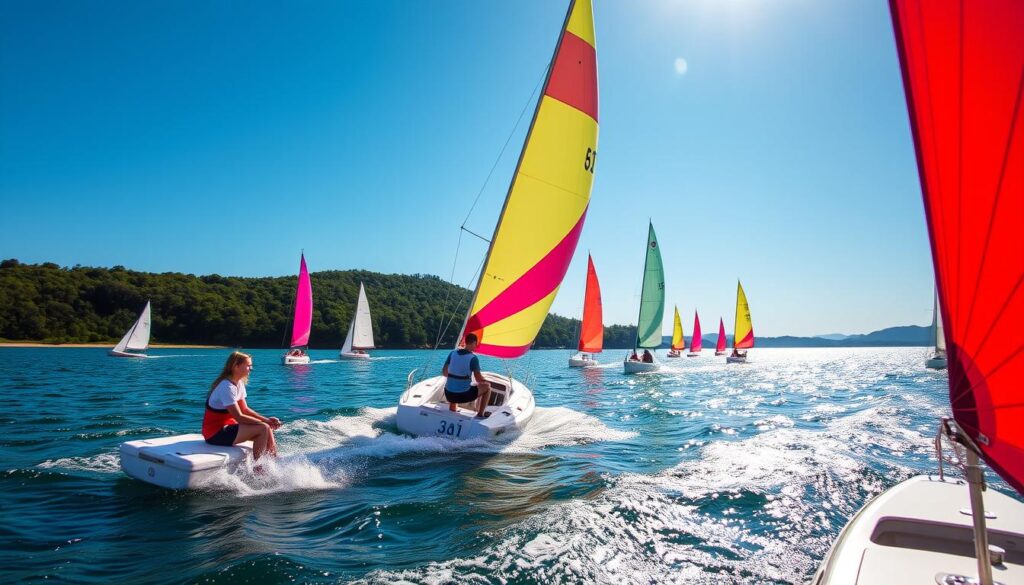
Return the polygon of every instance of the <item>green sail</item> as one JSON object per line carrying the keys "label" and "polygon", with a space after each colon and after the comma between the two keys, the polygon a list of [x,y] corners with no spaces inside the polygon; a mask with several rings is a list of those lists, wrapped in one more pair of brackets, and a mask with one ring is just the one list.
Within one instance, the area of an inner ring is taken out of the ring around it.
{"label": "green sail", "polygon": [[665,298],[663,265],[660,250],[652,223],[649,227],[649,233],[638,324],[636,347],[652,349],[662,345],[662,324],[664,316],[664,304]]}

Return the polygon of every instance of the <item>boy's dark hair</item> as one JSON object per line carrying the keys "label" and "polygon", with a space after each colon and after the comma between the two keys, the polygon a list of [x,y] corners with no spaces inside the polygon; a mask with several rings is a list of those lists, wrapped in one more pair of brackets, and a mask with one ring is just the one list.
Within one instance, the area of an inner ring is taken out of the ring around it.
{"label": "boy's dark hair", "polygon": [[473,333],[470,333],[465,336],[465,344],[474,343],[478,341],[478,339],[477,335]]}

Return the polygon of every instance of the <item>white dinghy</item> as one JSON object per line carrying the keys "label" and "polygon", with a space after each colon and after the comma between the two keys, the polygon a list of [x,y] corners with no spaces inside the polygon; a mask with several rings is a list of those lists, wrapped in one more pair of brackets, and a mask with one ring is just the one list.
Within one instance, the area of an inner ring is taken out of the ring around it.
{"label": "white dinghy", "polygon": [[925,361],[926,368],[933,369],[947,369],[947,361],[946,348],[941,313],[939,309],[937,290],[936,292],[933,308],[932,336],[934,349],[929,357]]}
{"label": "white dinghy", "polygon": [[[567,270],[581,233],[589,203],[597,156],[597,68],[591,0],[570,1],[567,15],[514,173],[458,341],[473,333],[479,342],[475,353],[506,359],[518,358],[527,352],[537,336]],[[477,419],[467,410],[450,411],[444,395],[445,378],[437,375],[416,383],[413,369],[399,401],[396,422],[402,433],[459,438],[490,437],[525,426],[535,410],[533,393],[525,384],[509,375],[481,372],[492,388],[485,418]]]}
{"label": "white dinghy", "polygon": [[136,358],[145,358],[150,357],[143,353],[148,348],[151,330],[151,304],[148,300],[138,319],[117,344],[112,349],[108,351],[108,355],[113,357]]}
{"label": "white dinghy", "polygon": [[213,475],[223,470],[232,473],[251,459],[252,442],[246,442],[233,446],[217,446],[208,444],[200,433],[182,435],[125,442],[121,444],[119,453],[121,469],[131,477],[166,489],[186,489],[200,487]]}
{"label": "white dinghy", "polygon": [[371,357],[365,350],[374,348],[371,315],[363,284],[361,281],[359,290],[355,312],[346,337],[339,354],[340,359],[361,360],[367,360]]}
{"label": "white dinghy", "polygon": [[[986,488],[983,461],[1019,494],[1024,495],[1024,435],[1022,389],[1024,354],[1021,350],[1019,328],[1024,319],[1024,296],[1018,294],[1024,275],[1019,246],[1021,213],[1024,208],[1024,125],[1018,117],[1024,106],[1020,83],[1024,56],[1024,5],[1015,0],[954,3],[931,0],[891,0],[890,7],[908,105],[929,232],[940,310],[946,318],[943,334],[948,350],[948,394],[953,417],[943,419],[936,441],[939,476],[915,478],[887,490],[860,510],[843,530],[815,577],[814,584],[921,583],[1024,584],[1024,503]],[[965,482],[954,482],[943,478],[946,461],[961,472]],[[954,448],[949,458],[943,456],[944,439]]]}
{"label": "white dinghy", "polygon": [[[653,224],[649,222],[649,232],[647,240],[645,263],[636,338],[633,352],[627,355],[623,363],[624,373],[629,374],[654,372],[660,370],[660,365],[652,351],[662,345],[662,324],[664,316],[665,289],[663,263]],[[637,349],[651,350],[651,361],[635,359]]]}
{"label": "white dinghy", "polygon": [[569,358],[568,363],[569,367],[577,367],[577,368],[594,366],[599,364],[592,354],[578,352]]}

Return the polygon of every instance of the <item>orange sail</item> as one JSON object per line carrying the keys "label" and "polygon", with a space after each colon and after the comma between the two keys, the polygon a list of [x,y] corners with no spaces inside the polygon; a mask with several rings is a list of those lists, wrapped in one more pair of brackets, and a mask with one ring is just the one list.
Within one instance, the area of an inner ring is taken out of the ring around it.
{"label": "orange sail", "polygon": [[598,123],[598,94],[596,51],[591,1],[582,0],[571,3],[525,143],[502,210],[463,330],[464,334],[475,333],[480,341],[477,353],[513,359],[527,352],[545,319],[574,253],[583,225],[590,198],[597,157]]}
{"label": "orange sail", "polygon": [[592,353],[600,353],[603,348],[603,329],[601,296],[599,284],[592,258],[588,256],[588,266],[583,317],[578,348],[579,352]]}

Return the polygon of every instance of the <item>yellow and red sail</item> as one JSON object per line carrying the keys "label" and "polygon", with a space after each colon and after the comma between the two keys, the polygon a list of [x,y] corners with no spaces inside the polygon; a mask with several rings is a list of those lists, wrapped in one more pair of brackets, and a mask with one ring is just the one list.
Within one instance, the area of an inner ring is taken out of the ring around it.
{"label": "yellow and red sail", "polygon": [[585,298],[578,350],[587,353],[600,353],[603,348],[603,322],[601,292],[592,257],[588,256],[588,268],[585,293]]}
{"label": "yellow and red sail", "polygon": [[686,350],[686,346],[683,328],[677,306],[674,309],[673,334],[670,348],[675,351],[679,351]]}
{"label": "yellow and red sail", "polygon": [[597,157],[598,123],[598,93],[596,51],[591,0],[581,0],[570,4],[566,20],[504,205],[464,328],[464,334],[475,333],[480,341],[478,353],[512,359],[526,353],[540,329],[566,272],[580,236],[589,202]]}
{"label": "yellow and red sail", "polygon": [[734,333],[734,349],[746,349],[754,346],[754,335],[748,302],[744,291],[740,282],[738,280],[737,290],[736,309]]}

